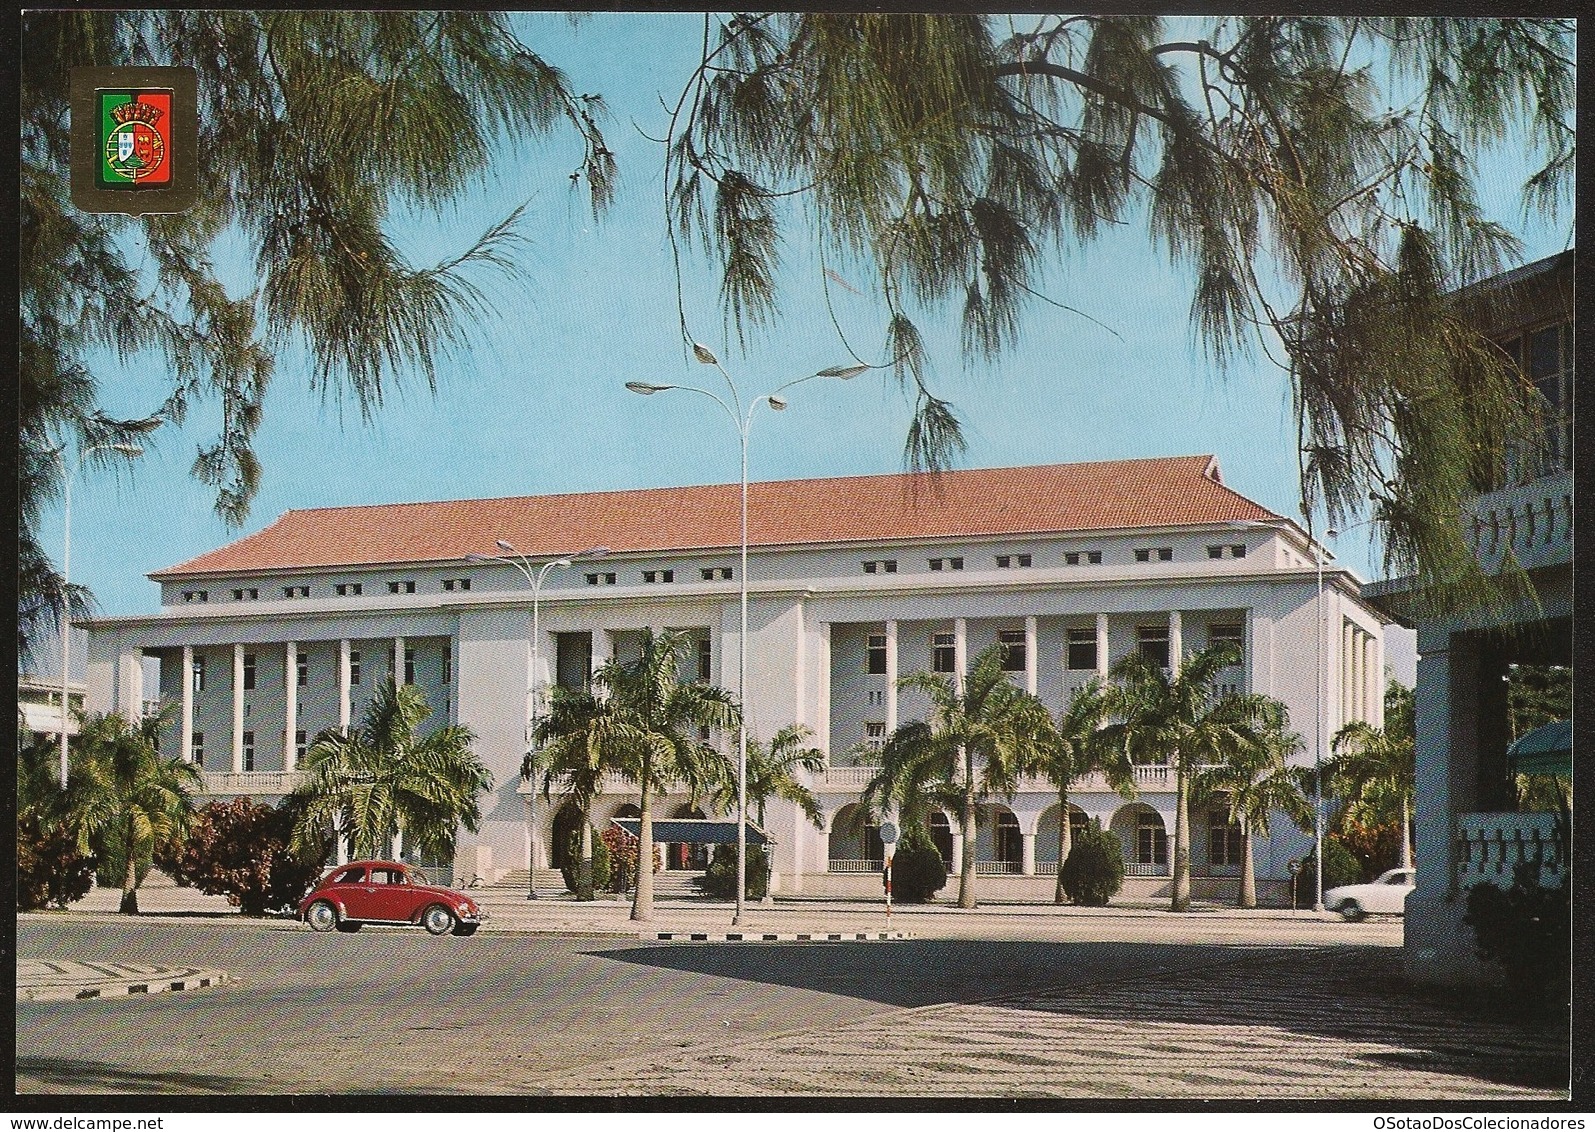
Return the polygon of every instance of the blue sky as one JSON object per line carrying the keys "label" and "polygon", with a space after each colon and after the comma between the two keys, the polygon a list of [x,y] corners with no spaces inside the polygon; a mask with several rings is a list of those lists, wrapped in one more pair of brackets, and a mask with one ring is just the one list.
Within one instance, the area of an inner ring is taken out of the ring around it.
{"label": "blue sky", "polygon": [[[702,17],[682,14],[598,14],[574,24],[555,14],[516,16],[522,39],[567,73],[577,93],[602,92],[610,109],[605,131],[622,169],[615,208],[598,222],[567,181],[581,154],[570,132],[507,144],[478,190],[446,217],[396,217],[394,236],[418,266],[446,259],[519,204],[527,204],[521,279],[478,276],[495,307],[442,369],[435,398],[416,377],[401,380],[374,421],[310,390],[301,357],[279,357],[258,443],[266,474],[251,516],[242,530],[229,530],[213,515],[211,494],[188,475],[195,451],[216,426],[215,405],[197,405],[184,428],[162,431],[133,471],[83,470],[73,500],[73,579],[91,585],[105,614],[149,613],[158,607],[157,589],[144,575],[261,528],[287,508],[726,482],[737,478],[737,444],[729,421],[705,400],[687,395],[636,397],[621,388],[630,379],[715,386],[719,375],[682,355],[673,275],[662,223],[661,146],[665,111],[688,74]],[[964,466],[994,466],[1201,453],[1217,454],[1230,486],[1280,513],[1299,518],[1289,384],[1260,354],[1218,377],[1195,344],[1186,321],[1191,285],[1133,225],[1057,263],[1045,293],[1091,317],[1034,304],[1020,346],[995,362],[966,365],[958,352],[956,311],[922,324],[934,355],[933,384],[960,412],[969,444]],[[877,371],[847,383],[816,382],[792,391],[789,411],[756,419],[750,463],[752,479],[899,472],[910,406],[890,378]],[[713,271],[689,261],[686,306],[693,334],[715,351],[749,397],[824,367],[852,362],[829,323],[805,245],[790,242],[780,321],[739,349],[721,326]],[[1522,224],[1516,165],[1502,160],[1489,165],[1490,212],[1525,237],[1529,261],[1566,247],[1566,231]],[[158,401],[163,377],[149,357],[107,363],[103,400],[112,411],[140,415]],[[867,361],[880,361],[881,311],[864,299],[832,287],[843,325]],[[1340,555],[1365,577],[1378,576],[1363,530],[1341,539]],[[45,514],[41,531],[47,552],[60,555],[59,510]],[[240,294],[253,283],[241,267],[232,283]]]}

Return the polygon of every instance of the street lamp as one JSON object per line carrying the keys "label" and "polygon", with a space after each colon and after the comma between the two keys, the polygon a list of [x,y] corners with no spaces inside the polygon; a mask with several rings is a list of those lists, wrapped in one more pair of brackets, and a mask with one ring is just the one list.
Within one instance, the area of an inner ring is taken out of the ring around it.
{"label": "street lamp", "polygon": [[740,602],[739,668],[737,695],[740,710],[737,732],[737,858],[735,910],[732,926],[742,925],[744,913],[746,872],[746,706],[748,611],[747,565],[748,545],[748,455],[749,433],[754,412],[760,403],[768,404],[772,410],[781,411],[787,408],[787,401],[777,395],[783,390],[816,378],[852,379],[870,368],[864,365],[830,367],[786,383],[748,403],[745,413],[739,389],[713,353],[704,345],[693,343],[692,349],[695,360],[718,369],[731,392],[731,403],[714,393],[699,387],[634,381],[624,383],[627,390],[644,396],[672,390],[680,390],[705,396],[720,406],[728,415],[739,435],[741,463],[739,596]]}
{"label": "street lamp", "polygon": [[68,462],[65,455],[67,445],[63,443],[49,453],[57,462],[63,479],[63,534],[62,609],[60,620],[61,682],[59,772],[61,787],[65,789],[68,777],[69,753],[67,729],[69,714],[69,666],[71,535],[71,486],[74,475],[89,455],[98,451],[113,451],[131,459],[143,455],[144,449],[139,445],[127,443],[102,443],[79,449],[75,460]]}
{"label": "street lamp", "polygon": [[[612,553],[608,547],[596,546],[581,552],[548,560],[535,570],[533,564],[508,541],[499,538],[494,544],[505,554],[498,556],[467,554],[466,561],[503,563],[514,567],[526,580],[532,591],[532,625],[526,695],[524,737],[527,753],[531,753],[532,721],[542,710],[542,687],[545,682],[540,655],[540,591],[549,572],[556,568],[570,568],[575,560],[591,560],[604,557]],[[528,798],[528,900],[535,899],[535,783],[534,788]]]}

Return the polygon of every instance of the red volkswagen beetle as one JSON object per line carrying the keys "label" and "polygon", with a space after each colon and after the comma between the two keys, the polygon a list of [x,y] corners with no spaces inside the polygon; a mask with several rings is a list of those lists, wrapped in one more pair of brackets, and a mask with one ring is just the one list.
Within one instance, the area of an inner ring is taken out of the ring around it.
{"label": "red volkswagen beetle", "polygon": [[335,868],[300,902],[299,917],[318,933],[334,929],[353,933],[366,923],[424,926],[433,935],[471,936],[488,915],[471,897],[451,889],[431,885],[420,870],[399,862],[371,860],[352,862]]}

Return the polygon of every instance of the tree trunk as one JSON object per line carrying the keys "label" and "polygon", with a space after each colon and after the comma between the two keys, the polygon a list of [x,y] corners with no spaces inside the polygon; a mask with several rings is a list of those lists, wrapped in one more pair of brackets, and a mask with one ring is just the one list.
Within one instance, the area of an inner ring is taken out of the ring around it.
{"label": "tree trunk", "polygon": [[1401,843],[1401,867],[1409,870],[1413,868],[1411,840],[1410,808],[1407,798],[1403,797],[1402,804]]}
{"label": "tree trunk", "polygon": [[139,915],[137,888],[138,884],[136,854],[132,829],[132,823],[130,818],[124,844],[125,865],[123,887],[119,910],[122,914]]}
{"label": "tree trunk", "polygon": [[1191,899],[1190,890],[1189,801],[1189,782],[1187,770],[1178,754],[1176,754],[1177,802],[1175,826],[1175,842],[1171,910],[1175,912],[1189,912]]}
{"label": "tree trunk", "polygon": [[1060,805],[1060,826],[1058,838],[1057,881],[1055,888],[1055,903],[1060,905],[1066,903],[1066,895],[1063,883],[1063,868],[1072,847],[1072,837],[1069,818],[1068,793],[1066,789],[1060,789],[1058,794]]}
{"label": "tree trunk", "polygon": [[576,897],[578,901],[590,901],[594,899],[593,882],[593,833],[587,809],[583,809],[581,816],[582,827],[580,857],[577,870],[577,886]]}
{"label": "tree trunk", "polygon": [[1243,859],[1238,903],[1238,907],[1245,909],[1256,908],[1257,904],[1253,841],[1249,824],[1242,822],[1242,833]]}
{"label": "tree trunk", "polygon": [[976,907],[975,878],[977,832],[974,777],[971,757],[965,752],[965,774],[964,795],[960,818],[961,833],[964,847],[963,858],[961,862],[959,899],[958,904],[959,908],[972,909]]}
{"label": "tree trunk", "polygon": [[653,856],[652,822],[649,775],[645,771],[642,777],[642,790],[640,802],[639,834],[640,838],[634,900],[630,919],[634,921],[650,923],[653,919]]}

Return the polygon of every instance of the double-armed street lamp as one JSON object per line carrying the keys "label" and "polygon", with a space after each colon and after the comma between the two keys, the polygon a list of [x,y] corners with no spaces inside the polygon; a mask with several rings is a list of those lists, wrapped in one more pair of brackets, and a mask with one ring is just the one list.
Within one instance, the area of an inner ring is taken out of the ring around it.
{"label": "double-armed street lamp", "polygon": [[62,604],[60,618],[61,682],[59,764],[60,784],[64,790],[67,784],[69,763],[68,727],[69,715],[69,658],[71,563],[71,489],[74,476],[90,454],[102,451],[115,452],[129,459],[141,456],[144,450],[141,446],[129,443],[101,443],[79,449],[75,458],[69,461],[66,455],[67,444],[63,443],[48,453],[57,461],[63,484]]}
{"label": "double-armed street lamp", "polygon": [[741,467],[740,554],[738,575],[740,604],[739,669],[737,693],[739,716],[737,731],[737,856],[735,909],[733,927],[743,923],[746,880],[746,834],[747,812],[746,787],[746,709],[748,606],[747,564],[748,548],[748,457],[750,428],[755,410],[762,403],[777,411],[786,410],[788,402],[778,395],[788,388],[818,378],[849,380],[870,368],[864,365],[830,367],[786,383],[744,405],[736,384],[707,347],[693,343],[693,356],[702,364],[714,366],[724,378],[730,393],[730,402],[713,392],[693,386],[632,381],[624,383],[627,390],[642,395],[678,390],[701,395],[716,403],[730,418],[739,438]]}
{"label": "double-armed street lamp", "polygon": [[[497,539],[494,543],[503,554],[495,556],[468,554],[465,561],[507,564],[516,569],[526,580],[532,591],[532,625],[526,687],[524,741],[527,753],[531,753],[533,721],[543,710],[543,689],[547,682],[540,655],[540,591],[551,570],[570,568],[574,562],[603,558],[612,552],[608,547],[596,546],[578,553],[557,557],[535,566],[507,540]],[[535,784],[528,801],[528,899],[536,899],[535,880]]]}

